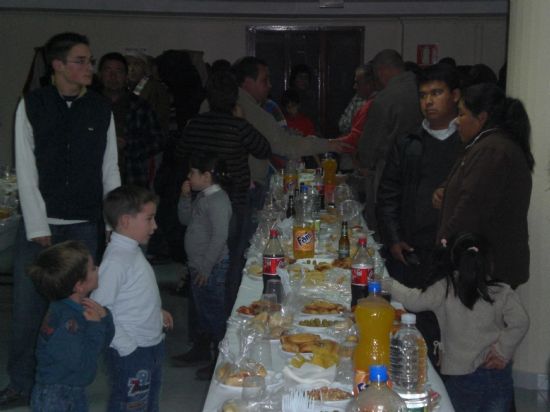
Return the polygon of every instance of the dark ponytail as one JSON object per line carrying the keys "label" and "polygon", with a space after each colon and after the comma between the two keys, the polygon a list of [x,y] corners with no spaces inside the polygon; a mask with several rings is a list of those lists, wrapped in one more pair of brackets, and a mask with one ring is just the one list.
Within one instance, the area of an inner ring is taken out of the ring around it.
{"label": "dark ponytail", "polygon": [[521,149],[525,156],[529,169],[533,172],[534,164],[534,160],[530,146],[530,138],[531,130],[529,118],[524,106],[520,100],[508,97],[505,94],[499,87],[494,84],[488,83],[483,83],[469,87],[464,91],[462,100],[466,108],[476,116],[485,111],[489,115],[483,129],[497,128],[501,129],[505,132],[507,137],[514,141]]}
{"label": "dark ponytail", "polygon": [[198,170],[202,173],[208,172],[211,174],[213,183],[219,184],[225,191],[229,192],[231,189],[232,179],[227,170],[227,166],[225,161],[212,152],[194,152],[190,158],[190,167]]}
{"label": "dark ponytail", "polygon": [[492,261],[493,257],[487,240],[482,236],[471,233],[461,233],[450,238],[445,246],[441,246],[435,251],[431,285],[442,278],[447,278],[447,294],[451,292],[451,284],[453,292],[465,306],[471,309],[480,298],[492,304],[493,300],[489,293],[489,287],[498,283],[492,279],[493,266]]}

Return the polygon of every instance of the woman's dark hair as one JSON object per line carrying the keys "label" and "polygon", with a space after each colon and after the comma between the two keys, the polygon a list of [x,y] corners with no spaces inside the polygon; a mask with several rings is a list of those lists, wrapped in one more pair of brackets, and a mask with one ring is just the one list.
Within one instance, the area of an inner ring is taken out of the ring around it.
{"label": "woman's dark hair", "polygon": [[231,183],[231,177],[227,171],[225,160],[219,158],[214,152],[196,152],[189,158],[189,167],[198,170],[202,173],[208,172],[211,174],[213,183],[218,184],[227,191]]}
{"label": "woman's dark hair", "polygon": [[294,83],[297,76],[300,74],[304,73],[308,75],[309,82],[311,83],[313,78],[313,74],[311,69],[308,65],[304,64],[299,64],[292,67],[291,72],[289,78],[289,84],[291,88],[294,87]]}
{"label": "woman's dark hair", "polygon": [[238,96],[238,86],[234,75],[229,71],[219,71],[217,72],[213,72],[210,77],[207,84],[207,98],[211,111],[226,113],[231,114],[237,102]]}
{"label": "woman's dark hair", "polygon": [[451,285],[454,293],[467,308],[471,309],[480,298],[490,303],[494,302],[489,293],[489,287],[498,283],[493,277],[493,253],[487,240],[482,235],[464,232],[451,237],[446,241],[446,245],[442,245],[435,250],[432,270],[433,274],[430,285],[443,278],[447,279],[447,295],[450,291]]}
{"label": "woman's dark hair", "polygon": [[464,106],[476,116],[487,111],[488,117],[483,129],[498,128],[503,130],[509,138],[519,145],[525,156],[530,170],[532,171],[534,166],[534,159],[530,147],[530,121],[523,104],[520,100],[507,97],[501,89],[495,84],[486,83],[470,86],[464,91],[462,99]]}

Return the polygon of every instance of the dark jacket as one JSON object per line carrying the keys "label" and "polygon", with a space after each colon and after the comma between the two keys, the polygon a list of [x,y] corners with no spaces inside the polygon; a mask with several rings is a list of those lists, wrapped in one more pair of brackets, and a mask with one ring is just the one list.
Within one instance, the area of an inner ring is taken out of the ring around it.
{"label": "dark jacket", "polygon": [[[426,185],[426,175],[433,172],[424,169],[427,162],[423,159],[426,149],[427,139],[434,139],[423,127],[416,134],[410,134],[397,139],[388,156],[385,169],[379,187],[377,197],[378,202],[376,208],[379,231],[383,242],[387,247],[404,240],[412,246],[425,246],[429,248],[434,245],[437,231],[438,217],[437,211],[431,207],[431,195],[438,186],[445,181],[455,161],[463,147],[456,132],[440,143],[446,146],[445,150],[440,150],[434,154],[444,159],[436,159],[444,162],[438,168],[438,176],[429,175],[429,180],[434,188],[424,189],[424,193],[430,198],[418,203],[418,192],[420,184]],[[420,229],[417,224],[417,215],[425,216],[423,225]],[[433,224],[426,225],[426,221],[433,220]]]}
{"label": "dark jacket", "polygon": [[485,235],[492,246],[494,255],[494,277],[515,287],[527,281],[529,277],[529,253],[527,216],[530,200],[532,184],[531,174],[525,156],[519,146],[498,129],[481,135],[475,143],[467,147],[463,157],[458,160],[450,174],[446,184],[441,213],[438,239],[446,238],[458,232],[469,231]]}
{"label": "dark jacket", "polygon": [[35,90],[25,97],[27,115],[33,129],[35,147],[34,151],[39,179],[39,188],[45,202],[48,217],[61,219],[98,221],[101,216],[101,209],[103,197],[103,182],[102,167],[107,141],[107,133],[111,118],[110,105],[104,97],[90,90],[74,101],[70,108],[54,86],[49,86]]}
{"label": "dark jacket", "polygon": [[51,302],[49,309],[43,321],[38,337],[36,351],[37,366],[36,371],[36,381],[41,384],[50,385],[58,384],[74,386],[86,386],[92,383],[95,377],[100,353],[108,347],[114,336],[114,328],[112,314],[107,309],[107,315],[99,321],[87,321],[84,317],[84,307],[68,298],[58,301]]}

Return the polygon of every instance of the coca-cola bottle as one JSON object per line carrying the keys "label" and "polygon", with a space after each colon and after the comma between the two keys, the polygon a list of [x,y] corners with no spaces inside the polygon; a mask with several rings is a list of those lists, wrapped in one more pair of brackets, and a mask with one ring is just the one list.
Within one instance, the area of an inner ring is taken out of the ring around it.
{"label": "coca-cola bottle", "polygon": [[271,279],[281,279],[277,274],[277,269],[284,261],[284,251],[278,238],[278,233],[276,229],[270,229],[270,238],[264,250],[263,255],[263,293],[266,292],[267,281]]}
{"label": "coca-cola bottle", "polygon": [[360,237],[358,243],[359,248],[352,261],[351,268],[352,273],[351,280],[351,286],[352,298],[351,305],[352,309],[356,305],[358,300],[368,295],[368,281],[372,278],[374,270],[374,263],[372,258],[368,252],[367,245],[367,237]]}

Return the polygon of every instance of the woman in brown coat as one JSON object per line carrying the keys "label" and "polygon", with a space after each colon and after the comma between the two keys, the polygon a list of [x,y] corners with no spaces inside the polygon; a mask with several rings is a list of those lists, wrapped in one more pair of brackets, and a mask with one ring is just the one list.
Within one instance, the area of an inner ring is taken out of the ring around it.
{"label": "woman in brown coat", "polygon": [[467,89],[459,104],[458,128],[461,139],[466,145],[464,153],[451,170],[443,191],[434,193],[434,204],[443,192],[438,240],[447,239],[453,234],[466,231],[482,234],[488,239],[495,253],[495,267],[493,272],[500,281],[507,283],[514,288],[528,280],[529,274],[529,254],[527,220],[532,184],[531,174],[535,163],[530,148],[530,126],[528,117],[523,105],[519,100],[506,97],[500,88],[492,84],[478,84]]}

